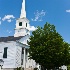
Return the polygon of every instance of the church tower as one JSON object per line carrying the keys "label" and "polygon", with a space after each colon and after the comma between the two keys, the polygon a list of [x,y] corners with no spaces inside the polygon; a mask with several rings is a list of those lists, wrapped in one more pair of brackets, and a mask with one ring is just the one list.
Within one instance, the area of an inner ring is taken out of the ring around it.
{"label": "church tower", "polygon": [[21,11],[20,18],[19,17],[16,21],[16,25],[14,37],[25,36],[26,35],[30,35],[29,29],[30,25],[29,26],[29,21],[26,17],[25,2],[25,0],[23,0],[22,5]]}

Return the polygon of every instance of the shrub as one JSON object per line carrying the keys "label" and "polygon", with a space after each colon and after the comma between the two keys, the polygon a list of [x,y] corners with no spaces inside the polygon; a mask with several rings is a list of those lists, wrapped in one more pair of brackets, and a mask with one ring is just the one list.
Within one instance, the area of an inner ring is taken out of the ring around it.
{"label": "shrub", "polygon": [[38,68],[34,68],[34,70],[38,70]]}

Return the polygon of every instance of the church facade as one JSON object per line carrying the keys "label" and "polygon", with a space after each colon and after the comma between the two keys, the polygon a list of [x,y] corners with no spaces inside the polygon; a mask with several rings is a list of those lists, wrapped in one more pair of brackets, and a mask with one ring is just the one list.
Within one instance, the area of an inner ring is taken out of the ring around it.
{"label": "church facade", "polygon": [[29,41],[30,33],[30,29],[29,31],[30,26],[29,21],[26,17],[25,4],[25,0],[23,0],[22,5],[21,13],[20,16],[21,17],[16,20],[16,25],[15,32],[14,36],[2,37],[0,37],[0,60],[3,60],[4,62],[3,66],[1,67],[5,70],[13,70],[20,67],[25,68],[32,68],[30,67],[35,68],[36,66],[36,64],[34,60],[32,59],[28,59],[29,52],[28,54],[29,45],[26,43]]}

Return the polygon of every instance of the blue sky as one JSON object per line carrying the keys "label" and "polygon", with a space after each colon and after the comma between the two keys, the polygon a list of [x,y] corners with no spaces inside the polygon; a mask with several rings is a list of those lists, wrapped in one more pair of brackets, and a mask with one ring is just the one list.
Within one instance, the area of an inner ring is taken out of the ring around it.
{"label": "blue sky", "polygon": [[[30,25],[35,27],[40,26],[44,26],[45,23],[48,22],[55,25],[56,27],[57,32],[59,32],[64,39],[65,41],[70,43],[70,0],[26,0],[26,9],[27,17],[30,21]],[[16,22],[16,19],[20,17],[21,8],[22,0],[0,0],[0,37],[11,36],[15,35],[14,34],[14,30]]]}

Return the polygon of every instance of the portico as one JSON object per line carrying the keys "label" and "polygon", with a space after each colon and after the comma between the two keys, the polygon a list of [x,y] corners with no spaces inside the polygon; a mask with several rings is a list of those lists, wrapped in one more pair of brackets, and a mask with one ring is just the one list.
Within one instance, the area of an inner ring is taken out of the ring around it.
{"label": "portico", "polygon": [[[21,64],[23,69],[24,67],[24,69],[29,67],[28,63],[27,65],[28,61],[28,56],[29,52],[28,51],[29,47],[27,45],[23,45],[22,43],[22,45],[20,44],[22,48],[21,59]],[[24,46],[24,47],[23,48],[23,46]]]}

